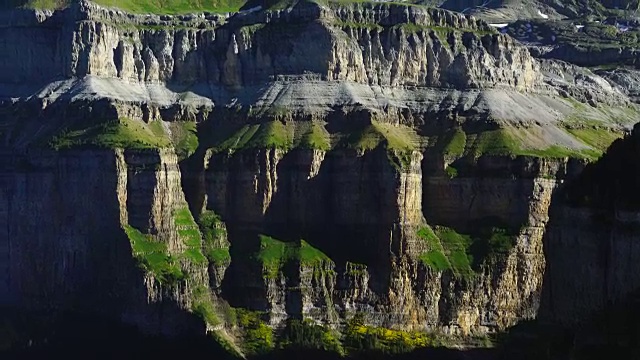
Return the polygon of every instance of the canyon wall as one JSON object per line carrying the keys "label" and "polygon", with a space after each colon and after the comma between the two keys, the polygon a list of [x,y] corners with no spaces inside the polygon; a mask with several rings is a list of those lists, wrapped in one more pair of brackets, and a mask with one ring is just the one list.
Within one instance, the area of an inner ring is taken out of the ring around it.
{"label": "canyon wall", "polygon": [[[82,1],[62,11],[17,10],[0,13],[0,112],[0,303],[31,311],[80,309],[115,317],[150,334],[238,333],[232,310],[257,312],[271,328],[282,329],[290,319],[306,319],[338,331],[356,315],[368,326],[467,337],[497,332],[538,315],[543,286],[550,302],[541,308],[553,319],[576,316],[627,290],[621,283],[627,269],[602,271],[582,264],[599,256],[601,244],[593,242],[568,263],[560,259],[584,237],[602,233],[572,224],[588,221],[588,212],[553,207],[558,188],[578,177],[586,165],[627,128],[638,112],[624,92],[588,70],[553,61],[540,62],[515,41],[473,18],[443,10],[393,4],[329,6],[303,2],[288,10],[242,12],[230,17],[206,14],[166,16],[128,14]],[[607,249],[612,258],[630,252],[633,235],[614,235]],[[572,284],[572,268],[599,280],[588,285]],[[589,117],[590,127],[576,125],[575,116]],[[584,303],[567,311],[576,296]],[[606,296],[595,291],[600,287],[611,289]]]}

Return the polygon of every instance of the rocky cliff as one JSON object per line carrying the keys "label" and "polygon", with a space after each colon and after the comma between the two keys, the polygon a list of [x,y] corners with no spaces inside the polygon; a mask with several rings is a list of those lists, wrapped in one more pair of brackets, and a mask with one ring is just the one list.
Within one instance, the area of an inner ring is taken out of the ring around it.
{"label": "rocky cliff", "polygon": [[228,16],[201,14],[172,16],[134,15],[82,1],[60,11],[20,10],[0,12],[0,93],[0,145],[2,150],[0,226],[7,234],[0,239],[2,275],[0,302],[28,310],[83,308],[134,324],[147,333],[171,335],[212,331],[248,353],[273,348],[272,329],[288,329],[293,320],[310,321],[332,331],[382,337],[381,327],[405,337],[409,347],[427,345],[418,334],[425,332],[460,339],[495,332],[537,315],[545,268],[543,240],[564,234],[548,231],[549,209],[557,186],[575,177],[635,120],[638,113],[625,88],[583,68],[553,60],[539,61],[512,38],[471,17],[439,9],[387,4],[320,4],[304,2],[283,10],[251,10]]}

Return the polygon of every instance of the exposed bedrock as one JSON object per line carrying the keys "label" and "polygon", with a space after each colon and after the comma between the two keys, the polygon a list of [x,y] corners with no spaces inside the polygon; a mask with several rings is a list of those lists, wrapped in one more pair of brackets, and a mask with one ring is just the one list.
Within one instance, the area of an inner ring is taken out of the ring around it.
{"label": "exposed bedrock", "polygon": [[3,278],[0,296],[3,306],[18,306],[25,311],[84,311],[103,314],[137,325],[146,333],[171,335],[203,332],[204,324],[188,311],[193,302],[192,289],[209,283],[206,268],[185,260],[177,266],[187,276],[173,287],[161,282],[151,273],[142,271],[125,228],[130,225],[164,243],[170,253],[178,254],[183,250],[172,214],[176,210],[187,206],[182,193],[176,156],[166,151],[140,152],[115,150],[73,151],[31,151],[25,154],[4,153],[2,157],[1,221],[4,234],[1,241]]}

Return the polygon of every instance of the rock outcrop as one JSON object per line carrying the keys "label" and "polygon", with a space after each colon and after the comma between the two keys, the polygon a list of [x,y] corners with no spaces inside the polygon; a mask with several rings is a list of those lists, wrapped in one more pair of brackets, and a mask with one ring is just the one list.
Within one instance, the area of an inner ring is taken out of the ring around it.
{"label": "rock outcrop", "polygon": [[[614,87],[594,72],[561,62],[536,60],[522,45],[473,18],[443,10],[393,4],[322,5],[303,2],[283,11],[244,11],[233,16],[193,15],[168,16],[132,15],[82,1],[60,11],[19,10],[0,13],[0,113],[0,235],[0,303],[29,310],[85,308],[135,325],[147,333],[175,335],[191,332],[237,332],[232,316],[224,316],[228,306],[259,311],[271,327],[284,327],[290,319],[307,319],[337,330],[357,315],[368,326],[441,333],[463,337],[492,333],[537,316],[545,266],[543,239],[562,238],[559,243],[572,244],[574,237],[565,237],[562,217],[551,220],[555,227],[549,230],[549,209],[557,187],[580,174],[588,158],[596,157],[638,116],[621,81]],[[600,300],[585,300],[585,308],[598,305]]]}

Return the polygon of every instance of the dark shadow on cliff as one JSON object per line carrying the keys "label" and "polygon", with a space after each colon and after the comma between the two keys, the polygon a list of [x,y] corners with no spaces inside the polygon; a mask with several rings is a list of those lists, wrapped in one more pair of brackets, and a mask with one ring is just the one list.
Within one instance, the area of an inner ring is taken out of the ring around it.
{"label": "dark shadow on cliff", "polygon": [[497,350],[491,349],[482,349],[460,350],[445,348],[424,348],[407,353],[394,355],[375,352],[366,352],[355,355],[343,357],[333,352],[318,350],[297,349],[287,350],[278,350],[262,356],[253,357],[250,359],[263,360],[297,359],[316,360],[342,360],[346,359],[361,360],[414,360],[422,359],[445,360],[495,360],[499,359]]}
{"label": "dark shadow on cliff", "polygon": [[9,316],[6,312],[1,314],[4,321],[1,328],[4,351],[0,351],[0,358],[5,359],[158,359],[200,358],[233,359],[213,338],[204,335],[174,338],[143,335],[135,328],[107,318],[86,314],[74,314],[68,313],[59,317],[55,321],[43,323],[37,314],[18,314],[14,312]]}
{"label": "dark shadow on cliff", "polygon": [[[637,160],[640,155],[640,126],[636,124],[632,135],[615,141],[599,160],[586,166],[582,172],[571,174],[553,194],[549,211],[549,217],[543,241],[546,264],[537,321],[522,323],[513,327],[501,339],[505,352],[505,359],[541,360],[550,359],[571,359],[584,360],[612,358],[627,359],[640,359],[640,289],[631,277],[618,284],[624,288],[615,288],[612,268],[616,266],[615,259],[630,261],[632,253],[616,257],[616,250],[612,245],[616,236],[629,239],[631,244],[640,233],[632,217],[626,218],[625,214],[636,213],[640,207],[640,194],[637,190],[640,183],[640,167]],[[637,264],[628,268],[628,276],[638,270]]]}

